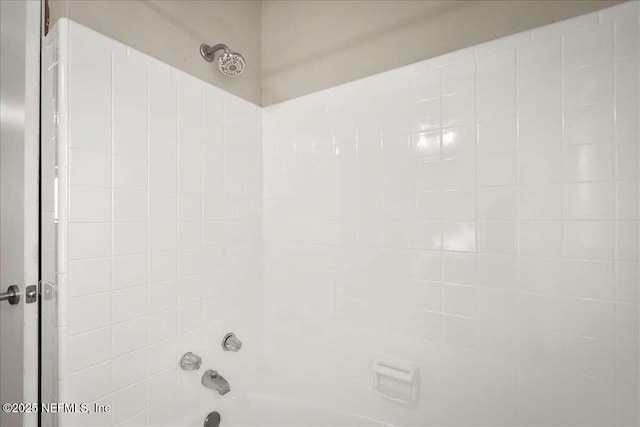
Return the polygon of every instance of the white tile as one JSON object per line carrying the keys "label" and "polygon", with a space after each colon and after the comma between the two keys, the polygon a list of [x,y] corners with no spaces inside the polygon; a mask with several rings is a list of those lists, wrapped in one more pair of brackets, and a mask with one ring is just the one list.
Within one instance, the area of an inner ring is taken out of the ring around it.
{"label": "white tile", "polygon": [[440,312],[442,308],[442,285],[437,283],[417,281],[415,281],[413,286],[412,301],[412,307],[421,310]]}
{"label": "white tile", "polygon": [[506,117],[500,117],[490,120],[486,120],[479,124],[478,129],[478,144],[479,152],[484,154],[514,151],[517,146],[517,122],[515,116],[508,116]]}
{"label": "white tile", "polygon": [[481,122],[488,118],[505,115],[515,111],[516,95],[516,89],[515,50],[508,50],[479,58],[476,59],[477,73],[477,99],[478,119]]}
{"label": "white tile", "polygon": [[476,248],[476,229],[474,223],[470,222],[446,222],[442,224],[443,230],[443,246],[445,250],[460,251],[474,251]]}
{"label": "white tile", "polygon": [[528,45],[519,47],[517,53],[518,113],[527,116],[542,113],[546,111],[559,111],[561,103],[561,66],[560,41],[557,37],[546,41],[536,41]]}
{"label": "white tile", "polygon": [[[149,68],[149,154],[150,160],[177,166],[177,87],[171,68],[163,64]],[[152,165],[151,171],[155,170]]]}
{"label": "white tile", "polygon": [[624,384],[637,386],[640,379],[638,375],[640,366],[638,366],[637,362],[639,354],[639,347],[636,345],[617,342],[616,345],[615,353],[616,361],[615,360],[616,377],[618,382]]}
{"label": "white tile", "polygon": [[492,288],[500,288],[517,289],[518,267],[518,258],[514,256],[510,255],[479,254],[477,261],[477,285]]}
{"label": "white tile", "polygon": [[142,191],[120,190],[115,189],[113,195],[113,221],[146,221],[148,217],[148,212],[147,193]]}
{"label": "white tile", "polygon": [[533,257],[525,256],[527,257],[520,257],[519,264],[519,279],[520,287],[524,290],[562,295],[564,284],[562,280],[562,261],[557,258]]}
{"label": "white tile", "polygon": [[517,162],[515,152],[507,152],[509,153],[481,154],[478,158],[478,185],[515,185],[517,180]]}
{"label": "white tile", "polygon": [[181,193],[190,194],[201,194],[203,189],[203,175],[202,168],[198,165],[190,164],[185,160],[181,159],[179,167],[179,184],[178,188]]}
{"label": "white tile", "polygon": [[111,225],[107,223],[73,223],[69,225],[69,259],[72,260],[88,258],[106,257],[111,255]]}
{"label": "white tile", "polygon": [[140,222],[136,223],[113,223],[113,255],[129,255],[146,253],[147,247],[147,231],[148,225],[145,223]]}
{"label": "white tile", "polygon": [[521,323],[525,326],[540,329],[556,331],[562,331],[563,325],[563,302],[562,298],[554,295],[532,294],[522,294],[520,298],[520,309]]}
{"label": "white tile", "polygon": [[147,88],[147,72],[145,64],[137,56],[116,54],[113,59],[113,112],[114,154],[131,158],[139,158],[144,159],[148,157],[147,114],[148,99]]}
{"label": "white tile", "polygon": [[612,57],[613,35],[612,26],[608,25],[603,25],[577,32],[563,37],[563,61],[566,66],[575,67],[611,62]]}
{"label": "white tile", "polygon": [[107,222],[111,220],[111,190],[104,188],[98,188],[78,186],[70,186],[69,191],[69,219],[73,222]]}
{"label": "white tile", "polygon": [[[543,388],[549,384],[553,388],[547,392],[553,394],[558,392],[557,387],[561,390],[562,381],[556,377],[558,370],[562,369],[563,365],[563,335],[559,332],[528,328],[521,328],[520,332],[519,347],[519,358],[523,366],[522,373],[525,374],[535,372],[538,379],[537,385]],[[529,388],[532,384],[522,384],[520,393]],[[551,406],[547,404],[543,406],[548,408]],[[548,377],[553,374],[553,378]]]}
{"label": "white tile", "polygon": [[113,289],[119,289],[127,287],[131,287],[144,284],[147,282],[147,255],[132,255],[130,256],[117,257],[113,258]]}
{"label": "white tile", "polygon": [[149,192],[149,221],[175,221],[177,218],[178,201],[177,194],[173,193],[155,192]]}
{"label": "white tile", "polygon": [[204,94],[204,86],[201,81],[192,78],[182,73],[177,75],[178,97],[178,130],[181,141],[194,142],[201,142],[202,134],[202,101]]}
{"label": "white tile", "polygon": [[620,222],[616,224],[615,237],[616,246],[615,249],[615,256],[617,260],[638,262],[640,258],[639,252],[640,250],[640,228],[638,222]]}
{"label": "white tile", "polygon": [[616,183],[616,194],[615,198],[616,202],[615,210],[616,214],[616,220],[637,221],[640,219],[640,206],[638,202],[640,193],[639,185],[637,181],[621,181]]}
{"label": "white tile", "polygon": [[149,161],[149,190],[153,191],[170,192],[174,193],[178,191],[178,170],[176,166],[155,161]]}
{"label": "white tile", "polygon": [[550,154],[561,149],[563,138],[563,121],[560,109],[551,110],[545,105],[544,112],[538,112],[528,115],[522,115],[518,117],[518,149],[525,152],[536,151],[551,151]]}
{"label": "white tile", "polygon": [[619,423],[623,425],[631,425],[638,424],[640,418],[636,403],[640,397],[637,386],[622,384],[616,384],[616,415]]}
{"label": "white tile", "polygon": [[565,256],[576,258],[599,259],[612,259],[614,256],[614,228],[612,223],[608,222],[580,221],[582,222],[567,222],[563,223],[563,252]]}
{"label": "white tile", "polygon": [[523,422],[529,425],[562,425],[562,382],[555,371],[538,367],[527,366],[519,374],[519,408]]}
{"label": "white tile", "polygon": [[111,409],[112,423],[117,424],[123,422],[140,411],[140,409],[146,406],[146,382],[142,381],[123,389],[114,392],[111,397]]}
{"label": "white tile", "polygon": [[471,190],[450,190],[442,192],[442,200],[441,198],[443,217],[444,217],[450,220],[474,220],[476,215],[475,196],[475,192]]}
{"label": "white tile", "polygon": [[476,255],[472,253],[467,253],[445,252],[443,255],[442,269],[443,267],[443,281],[452,284],[471,285],[475,285],[476,281]]}
{"label": "white tile", "polygon": [[69,262],[69,298],[105,292],[111,290],[111,259],[107,258]]}
{"label": "white tile", "polygon": [[112,359],[112,389],[117,390],[139,381],[146,377],[147,373],[146,365],[147,351],[143,349],[144,350],[135,351]]}
{"label": "white tile", "polygon": [[577,68],[569,67],[565,67],[563,75],[563,105],[566,109],[578,106],[611,101],[613,98],[613,64],[609,63],[586,66]]}
{"label": "white tile", "polygon": [[118,427],[136,427],[144,425],[147,425],[147,416],[146,411],[143,410],[137,414],[130,418],[119,424]]}
{"label": "white tile", "polygon": [[178,218],[182,221],[202,221],[202,211],[203,201],[201,195],[184,194],[180,194],[179,198],[178,211],[179,213]]}
{"label": "white tile", "polygon": [[481,252],[505,254],[512,254],[517,252],[517,223],[513,221],[506,221],[484,222],[478,223],[478,247]]}
{"label": "white tile", "polygon": [[109,394],[111,390],[111,364],[108,360],[107,362],[79,371],[69,376],[68,383],[69,400],[80,402],[85,400],[90,402]]}
{"label": "white tile", "polygon": [[177,252],[161,252],[159,253],[155,253],[149,254],[149,282],[157,282],[177,278]]}
{"label": "white tile", "polygon": [[441,132],[442,150],[441,154],[443,159],[459,157],[467,157],[474,156],[476,152],[477,128],[476,123],[471,124],[457,125],[443,127]]}
{"label": "white tile", "polygon": [[71,372],[78,371],[105,361],[110,358],[111,350],[111,328],[103,328],[68,338],[68,351],[67,356],[68,360],[73,361]]}
{"label": "white tile", "polygon": [[432,99],[419,102],[416,102],[411,105],[411,132],[422,132],[439,127],[440,126],[441,112],[439,99]]}
{"label": "white tile", "polygon": [[533,150],[522,150],[518,152],[518,183],[521,185],[536,185],[561,182],[562,173],[562,152],[554,146],[554,148],[546,149],[540,148]]}
{"label": "white tile", "polygon": [[609,144],[613,139],[613,111],[611,102],[588,105],[569,109],[564,112],[564,119],[565,127],[564,142],[569,145],[576,144]]}
{"label": "white tile", "polygon": [[479,220],[516,220],[518,209],[518,200],[516,187],[483,187],[478,189],[477,198],[477,214]]}
{"label": "white tile", "polygon": [[[169,310],[153,315],[148,316],[148,341],[150,345],[176,336],[177,332],[177,319],[175,310]],[[173,352],[175,352],[175,343]]]}
{"label": "white tile", "polygon": [[640,328],[639,324],[640,318],[638,306],[634,304],[624,303],[616,303],[616,338],[618,342],[623,342],[637,345],[639,342],[639,336]]}
{"label": "white tile", "polygon": [[202,273],[202,251],[199,249],[192,249],[190,250],[184,250],[178,252],[178,277],[185,277],[194,275]]}
{"label": "white tile", "polygon": [[558,185],[530,185],[518,187],[518,215],[521,220],[554,220],[559,221],[562,217],[562,188]]}
{"label": "white tile", "polygon": [[615,423],[615,389],[613,381],[576,375],[566,375],[565,380],[564,395],[563,418],[568,425],[585,425],[589,424],[602,425],[610,425]]}
{"label": "white tile", "polygon": [[88,31],[84,31],[73,24],[70,28],[70,37],[73,41],[69,50],[69,67],[74,70],[73,77],[69,79],[69,106],[71,123],[69,137],[70,146],[110,153],[111,147],[111,48],[109,41],[99,33]]}
{"label": "white tile", "polygon": [[615,295],[614,282],[614,262],[598,261],[574,260],[566,259],[562,261],[562,278],[564,286],[564,291],[567,295],[593,298],[610,299]]}
{"label": "white tile", "polygon": [[475,181],[475,171],[476,173],[475,160],[473,157],[459,157],[457,158],[449,159],[442,161],[441,180],[442,189],[447,189],[468,188],[473,186]]}
{"label": "white tile", "polygon": [[146,159],[140,159],[117,156],[114,156],[113,160],[114,166],[114,188],[134,190],[146,190],[148,187],[148,165]]}
{"label": "white tile", "polygon": [[[518,294],[510,290],[496,289],[478,289],[478,317],[486,319],[496,320],[504,322],[515,323],[519,320],[519,305]],[[504,346],[508,349],[512,347],[513,343],[509,342]]]}
{"label": "white tile", "polygon": [[616,296],[619,301],[636,302],[640,302],[640,289],[637,285],[640,281],[640,270],[637,265],[637,263],[625,262],[617,262],[615,265],[615,280]]}
{"label": "white tile", "polygon": [[152,405],[163,399],[176,393],[177,381],[176,368],[171,368],[148,378],[148,389],[147,393],[148,399],[148,404]]}
{"label": "white tile", "polygon": [[[439,78],[441,82],[441,91],[443,95],[458,93],[471,93],[474,91],[475,83],[475,61],[470,57],[468,56],[443,67],[439,70]],[[437,72],[433,71],[429,70],[426,72]],[[461,53],[462,51],[457,52]]]}
{"label": "white tile", "polygon": [[[410,223],[408,227],[410,231],[409,236],[409,241],[408,243],[409,247],[419,249],[442,249],[442,223],[435,221],[423,221]],[[371,234],[363,233],[363,237],[367,236],[371,236]],[[359,239],[360,242],[364,241],[363,239]]]}
{"label": "white tile", "polygon": [[612,340],[615,336],[615,303],[608,301],[583,299],[579,298],[565,298],[564,305],[564,328],[566,332],[599,339]]}
{"label": "white tile", "polygon": [[[475,123],[476,118],[474,104],[474,96],[473,92],[460,92],[452,94],[446,95],[441,98],[441,126],[452,126],[467,125]],[[443,146],[447,143],[443,140]]]}
{"label": "white tile", "polygon": [[443,318],[443,342],[453,346],[471,349],[475,349],[477,345],[478,333],[478,326],[475,319],[463,317],[444,315]]}
{"label": "white tile", "polygon": [[426,70],[424,67],[410,74],[411,101],[415,102],[427,99],[436,98],[440,96],[440,72],[433,70]]}
{"label": "white tile", "polygon": [[614,374],[615,360],[615,344],[612,342],[593,339],[570,335],[564,336],[564,350],[565,368],[568,372],[601,378],[613,378]]}
{"label": "white tile", "polygon": [[197,328],[201,325],[201,312],[202,308],[200,303],[198,301],[197,303],[186,305],[178,309],[177,311],[178,333],[183,333],[191,331]]}
{"label": "white tile", "polygon": [[111,186],[111,157],[107,154],[99,152],[72,148],[69,151],[69,184],[74,185],[108,188]]}
{"label": "white tile", "polygon": [[180,306],[185,304],[189,304],[197,302],[202,300],[202,276],[192,276],[190,277],[182,278],[177,281],[177,288],[179,291],[177,295],[177,304]]}
{"label": "white tile", "polygon": [[563,218],[570,220],[612,220],[614,215],[614,202],[615,188],[612,183],[577,183],[563,185],[563,196],[564,200],[563,213]]}
{"label": "white tile", "polygon": [[69,301],[68,316],[69,334],[73,335],[100,328],[111,325],[111,294],[108,292],[100,294],[73,299]]}
{"label": "white tile", "polygon": [[111,319],[114,324],[123,322],[132,319],[146,315],[147,311],[147,288],[144,286],[141,286],[112,292],[113,297],[111,311],[112,309]]}
{"label": "white tile", "polygon": [[176,307],[177,289],[176,281],[167,281],[149,285],[148,308],[149,313],[154,313]]}
{"label": "white tile", "polygon": [[443,285],[443,299],[444,303],[443,310],[444,313],[471,317],[475,317],[477,314],[478,297],[476,288],[472,286],[448,285]]}
{"label": "white tile", "polygon": [[558,222],[542,222],[533,221],[529,222],[519,222],[518,237],[519,253],[524,255],[545,256],[560,256],[562,252],[562,225]]}
{"label": "white tile", "polygon": [[599,181],[612,179],[613,173],[613,151],[611,146],[606,144],[591,144],[587,145],[577,145],[565,147],[563,154],[563,181]]}
{"label": "white tile", "polygon": [[148,224],[149,230],[149,252],[174,251],[177,249],[177,226],[175,222],[152,222]]}
{"label": "white tile", "polygon": [[115,325],[112,328],[112,338],[113,342],[112,349],[112,356],[114,357],[142,348],[146,346],[147,326],[147,319],[144,317]]}
{"label": "white tile", "polygon": [[178,223],[178,231],[179,249],[191,249],[195,248],[202,247],[202,237],[203,231],[202,226],[202,222],[196,221],[182,221]]}
{"label": "white tile", "polygon": [[438,313],[419,311],[415,310],[412,312],[414,336],[420,339],[432,341],[442,341],[442,315]]}
{"label": "white tile", "polygon": [[174,395],[164,399],[158,403],[152,406],[150,406],[147,412],[147,421],[149,426],[169,426],[174,425],[177,418],[177,396]]}

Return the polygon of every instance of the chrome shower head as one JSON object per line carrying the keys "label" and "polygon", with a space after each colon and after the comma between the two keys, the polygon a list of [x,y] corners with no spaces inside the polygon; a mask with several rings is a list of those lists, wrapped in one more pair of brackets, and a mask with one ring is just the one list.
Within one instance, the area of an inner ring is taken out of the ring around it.
{"label": "chrome shower head", "polygon": [[211,62],[215,59],[215,53],[221,50],[223,51],[218,60],[218,65],[221,72],[228,76],[236,76],[242,73],[246,66],[246,62],[244,58],[240,53],[231,51],[225,44],[219,44],[212,46],[203,43],[200,47],[200,52],[202,56],[206,61]]}

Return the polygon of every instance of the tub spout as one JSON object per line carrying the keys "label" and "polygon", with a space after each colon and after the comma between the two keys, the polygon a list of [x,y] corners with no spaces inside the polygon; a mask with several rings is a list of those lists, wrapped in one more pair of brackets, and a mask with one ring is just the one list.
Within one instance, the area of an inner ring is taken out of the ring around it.
{"label": "tub spout", "polygon": [[203,375],[202,379],[202,383],[205,387],[216,390],[220,395],[224,395],[230,391],[230,387],[228,381],[223,377],[213,370],[207,370]]}

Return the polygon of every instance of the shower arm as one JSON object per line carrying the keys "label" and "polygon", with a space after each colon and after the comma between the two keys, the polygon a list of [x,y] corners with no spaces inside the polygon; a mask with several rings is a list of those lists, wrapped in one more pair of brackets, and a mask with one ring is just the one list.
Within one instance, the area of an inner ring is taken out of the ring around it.
{"label": "shower arm", "polygon": [[213,46],[209,46],[203,42],[200,47],[200,51],[202,55],[207,61],[212,62],[215,57],[215,53],[221,50],[224,50],[224,52],[231,52],[227,45],[221,43]]}

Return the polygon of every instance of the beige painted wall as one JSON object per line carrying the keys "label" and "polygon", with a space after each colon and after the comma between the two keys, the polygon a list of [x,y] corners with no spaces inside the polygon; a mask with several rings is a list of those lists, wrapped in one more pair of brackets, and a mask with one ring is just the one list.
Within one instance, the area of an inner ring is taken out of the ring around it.
{"label": "beige painted wall", "polygon": [[302,1],[264,0],[262,10],[262,69],[263,105],[268,105],[453,51],[490,40],[613,5],[620,1],[579,0],[557,1],[411,1],[389,0],[355,1]]}
{"label": "beige painted wall", "polygon": [[[386,0],[221,0],[51,0],[51,23],[61,16],[65,16],[257,104],[268,105],[296,97],[510,34],[586,13],[621,2],[617,0],[489,0],[479,1],[461,0],[432,1]],[[245,55],[248,67],[243,74],[235,78],[223,76],[214,65],[201,60],[198,49],[202,41],[210,44],[222,42]]]}
{"label": "beige painted wall", "polygon": [[[237,1],[113,0],[50,0],[51,25],[60,17],[67,17],[82,24],[224,89],[256,104],[261,104],[261,7],[258,1]],[[247,68],[243,74],[234,78],[222,75],[214,64],[203,61],[198,48],[203,41],[209,44],[224,43],[243,54],[247,62]]]}

